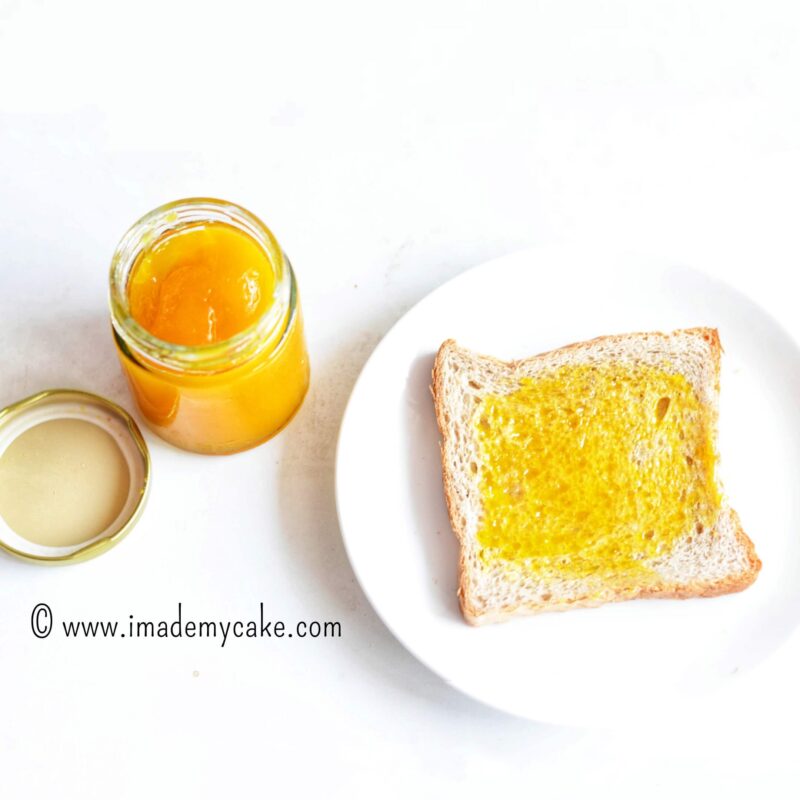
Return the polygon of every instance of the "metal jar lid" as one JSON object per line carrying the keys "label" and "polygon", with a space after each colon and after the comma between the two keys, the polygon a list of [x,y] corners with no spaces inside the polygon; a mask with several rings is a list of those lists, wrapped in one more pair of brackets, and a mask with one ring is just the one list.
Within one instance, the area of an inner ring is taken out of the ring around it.
{"label": "metal jar lid", "polygon": [[108,550],[125,537],[141,516],[149,489],[151,464],[147,446],[137,424],[127,412],[115,403],[94,394],[75,390],[54,389],[43,391],[0,410],[0,459],[9,446],[26,431],[50,420],[75,419],[93,423],[110,435],[119,448],[128,469],[129,477],[128,492],[119,512],[111,524],[97,534],[80,543],[58,546],[41,544],[31,541],[15,532],[0,514],[0,548],[17,557],[37,563],[72,563],[92,558]]}

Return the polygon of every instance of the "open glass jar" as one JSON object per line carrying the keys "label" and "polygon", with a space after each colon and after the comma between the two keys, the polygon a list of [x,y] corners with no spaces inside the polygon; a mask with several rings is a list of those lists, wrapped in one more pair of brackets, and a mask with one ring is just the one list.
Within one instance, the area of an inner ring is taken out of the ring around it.
{"label": "open glass jar", "polygon": [[[254,215],[233,203],[207,198],[180,200],[155,209],[133,225],[123,237],[113,257],[110,275],[110,302],[113,333],[120,360],[138,406],[148,425],[163,439],[183,449],[210,454],[227,454],[251,448],[269,439],[288,423],[301,405],[309,384],[309,366],[296,281],[291,265],[270,230]],[[157,337],[136,320],[131,310],[130,283],[138,264],[165,241],[194,227],[211,226],[222,223],[251,238],[262,251],[269,265],[272,294],[259,316],[250,324],[225,340],[199,344],[176,344]]]}

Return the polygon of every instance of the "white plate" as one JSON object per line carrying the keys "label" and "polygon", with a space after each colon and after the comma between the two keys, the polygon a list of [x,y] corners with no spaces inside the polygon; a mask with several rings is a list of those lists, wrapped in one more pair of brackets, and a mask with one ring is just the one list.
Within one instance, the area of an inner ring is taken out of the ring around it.
{"label": "white plate", "polygon": [[[684,709],[687,700],[697,709],[711,693],[731,691],[788,637],[800,619],[800,510],[795,499],[800,481],[800,429],[796,410],[800,389],[800,353],[792,340],[768,314],[739,292],[701,273],[628,256],[561,248],[518,253],[477,267],[436,290],[405,315],[377,347],[356,384],[342,423],[337,456],[337,502],[342,533],[353,568],[369,600],[394,635],[419,659],[455,687],[496,708],[533,719],[570,724],[616,725]],[[522,357],[604,334],[698,326],[718,326],[724,350],[720,418],[721,477],[728,494],[765,565],[755,585],[738,595],[690,601],[644,600],[558,614],[545,614],[478,629],[462,621],[457,604],[457,545],[450,528],[442,492],[438,439],[429,386],[433,357],[441,341],[452,336],[465,346],[504,358]]]}

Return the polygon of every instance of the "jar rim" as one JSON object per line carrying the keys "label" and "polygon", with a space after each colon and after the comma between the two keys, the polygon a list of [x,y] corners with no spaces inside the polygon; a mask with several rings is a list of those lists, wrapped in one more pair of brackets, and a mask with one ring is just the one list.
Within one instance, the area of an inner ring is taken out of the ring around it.
{"label": "jar rim", "polygon": [[[249,359],[270,342],[279,343],[296,301],[296,286],[291,265],[271,231],[257,216],[235,203],[211,197],[193,197],[177,200],[157,207],[140,218],[125,233],[116,248],[111,262],[109,299],[113,329],[126,347],[156,364],[181,371],[204,372],[227,369]],[[233,336],[219,342],[197,345],[181,345],[163,340],[146,330],[131,314],[128,292],[128,281],[132,270],[140,255],[166,234],[202,222],[221,222],[231,225],[249,235],[264,251],[274,271],[275,281],[273,301],[257,320]]]}

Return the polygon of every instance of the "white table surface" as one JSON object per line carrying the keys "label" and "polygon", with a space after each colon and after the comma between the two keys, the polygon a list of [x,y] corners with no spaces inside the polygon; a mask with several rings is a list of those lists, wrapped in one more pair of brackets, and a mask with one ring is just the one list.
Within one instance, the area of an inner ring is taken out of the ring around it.
{"label": "white table surface", "polygon": [[[125,542],[97,560],[68,568],[39,568],[0,556],[0,797],[9,798],[508,796],[575,797],[797,796],[800,635],[791,639],[764,673],[764,705],[758,716],[736,716],[612,733],[545,726],[497,713],[457,693],[406,653],[379,621],[356,584],[343,549],[335,512],[333,462],[338,424],[354,380],[373,347],[403,313],[437,284],[488,258],[536,244],[590,241],[672,257],[725,276],[767,306],[796,336],[800,247],[800,12],[796,4],[722,2],[360,3],[68,3],[0,1],[0,406],[46,387],[69,386],[95,391],[133,408],[112,350],[106,307],[107,264],[118,238],[139,215],[166,200],[201,194],[233,199],[264,217],[294,261],[307,317],[314,382],[301,413],[279,438],[247,454],[217,459],[179,453],[148,433],[154,468],[152,493],[144,518]],[[168,640],[34,638],[29,615],[36,602],[49,602],[57,619],[174,619],[178,601],[192,618],[248,618],[263,604],[273,618],[341,620],[339,640]]]}

